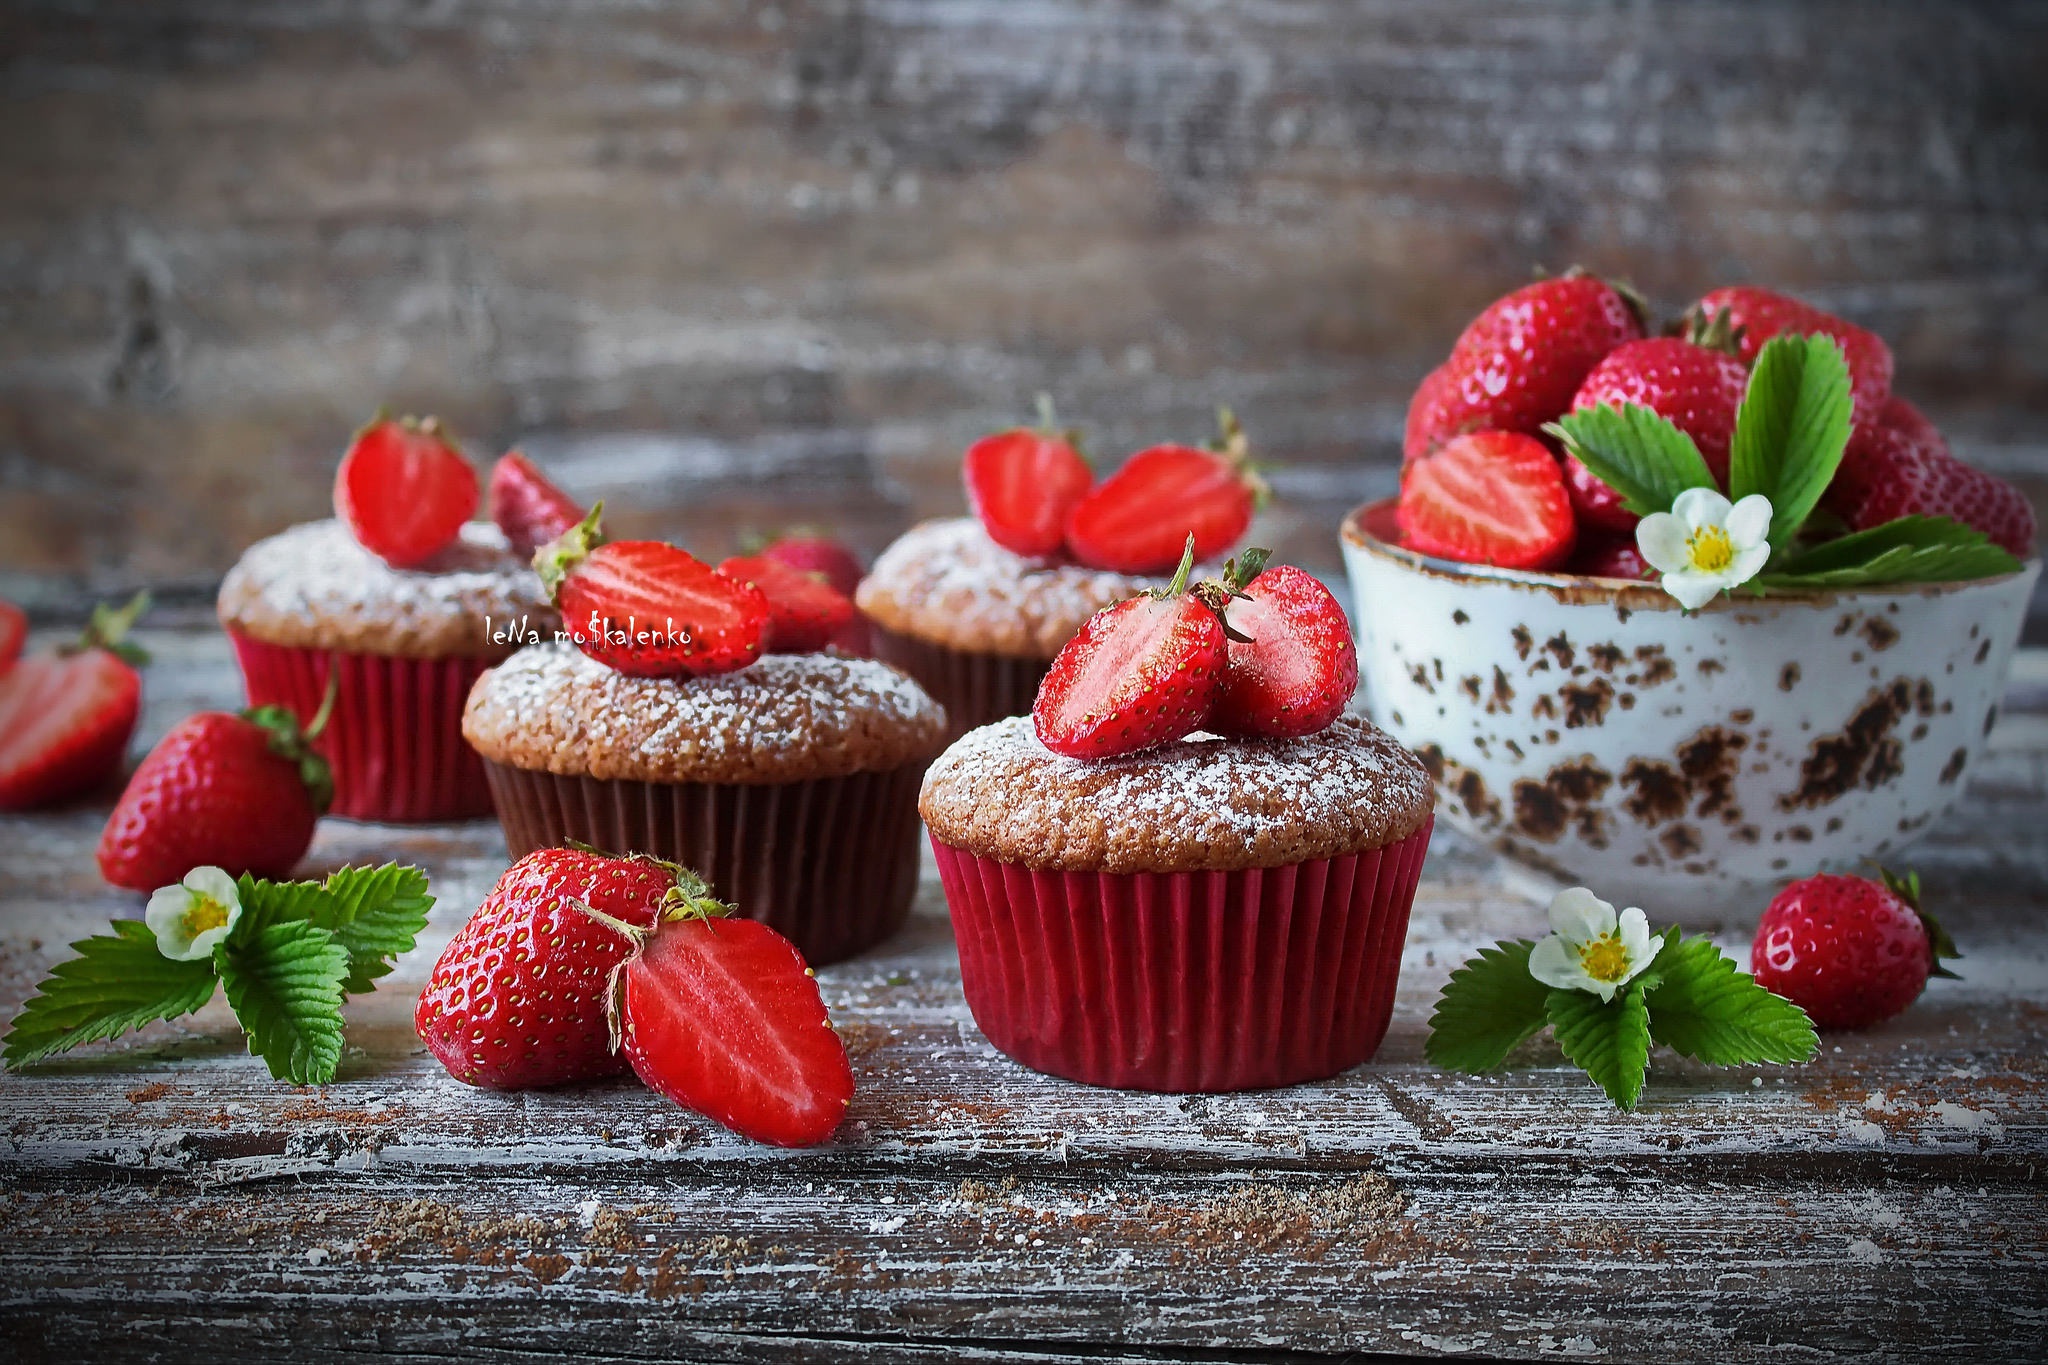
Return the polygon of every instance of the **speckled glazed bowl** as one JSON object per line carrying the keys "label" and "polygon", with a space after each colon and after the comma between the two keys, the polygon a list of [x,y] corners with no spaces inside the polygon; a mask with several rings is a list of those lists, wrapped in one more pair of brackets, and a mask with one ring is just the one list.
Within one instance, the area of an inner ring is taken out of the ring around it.
{"label": "speckled glazed bowl", "polygon": [[1451,822],[1547,879],[1589,885],[1605,898],[1675,920],[1760,910],[1776,885],[1823,868],[1846,868],[1905,842],[1953,804],[1991,726],[2040,560],[2011,576],[1968,583],[1763,599],[1721,599],[1689,617],[1655,584],[1495,569],[1434,559],[1400,547],[1389,500],[1360,508],[1345,520],[1341,535],[1359,623],[1361,672],[1371,719],[1421,755],[1438,780],[1438,809]]}

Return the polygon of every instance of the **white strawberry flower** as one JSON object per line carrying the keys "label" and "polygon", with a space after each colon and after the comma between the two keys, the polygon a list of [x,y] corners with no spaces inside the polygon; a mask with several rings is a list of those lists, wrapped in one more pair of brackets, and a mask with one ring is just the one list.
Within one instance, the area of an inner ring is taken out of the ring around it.
{"label": "white strawberry flower", "polygon": [[1550,903],[1548,913],[1553,932],[1536,945],[1529,958],[1529,973],[1543,984],[1562,989],[1588,991],[1607,1001],[1648,966],[1663,945],[1663,937],[1651,934],[1644,911],[1633,906],[1620,912],[1584,887],[1573,887],[1558,893]]}
{"label": "white strawberry flower", "polygon": [[155,935],[160,953],[172,961],[192,961],[207,958],[235,926],[242,912],[236,881],[219,867],[202,866],[189,871],[179,884],[160,888],[151,894],[144,915],[145,922]]}
{"label": "white strawberry flower", "polygon": [[1752,494],[1733,504],[1714,488],[1698,487],[1686,490],[1675,499],[1672,510],[1643,516],[1636,533],[1637,546],[1645,561],[1662,574],[1662,587],[1686,609],[1697,609],[1723,591],[1747,581],[1762,570],[1771,553],[1767,538],[1774,509],[1764,494]]}

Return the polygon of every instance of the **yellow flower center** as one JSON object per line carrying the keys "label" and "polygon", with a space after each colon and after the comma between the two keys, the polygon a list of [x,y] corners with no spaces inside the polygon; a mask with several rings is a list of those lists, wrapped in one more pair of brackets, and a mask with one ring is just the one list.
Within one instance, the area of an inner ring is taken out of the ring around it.
{"label": "yellow flower center", "polygon": [[1628,953],[1617,932],[1609,932],[1580,946],[1580,960],[1583,970],[1595,980],[1618,984],[1627,974],[1630,966]]}
{"label": "yellow flower center", "polygon": [[1687,539],[1688,556],[1694,568],[1704,573],[1720,573],[1728,569],[1734,559],[1734,548],[1726,530],[1719,526],[1704,526],[1693,532]]}
{"label": "yellow flower center", "polygon": [[188,938],[195,938],[201,933],[224,926],[228,919],[228,909],[222,902],[200,893],[194,893],[183,917],[183,924]]}

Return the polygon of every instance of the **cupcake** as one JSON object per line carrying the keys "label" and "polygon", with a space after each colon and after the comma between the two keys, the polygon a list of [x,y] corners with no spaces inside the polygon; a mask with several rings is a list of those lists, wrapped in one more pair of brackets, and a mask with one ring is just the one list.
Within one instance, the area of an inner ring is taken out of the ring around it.
{"label": "cupcake", "polygon": [[765,654],[737,670],[698,676],[637,676],[609,667],[566,641],[526,647],[477,679],[462,717],[462,733],[480,754],[513,859],[539,847],[579,842],[616,853],[643,852],[692,867],[745,916],[768,923],[791,939],[814,966],[850,957],[895,932],[908,914],[919,874],[917,796],[921,773],[944,741],[945,713],[913,680],[885,664],[828,653]]}
{"label": "cupcake", "polygon": [[974,731],[948,749],[927,772],[920,800],[958,940],[963,988],[977,1024],[997,1049],[1035,1070],[1097,1085],[1160,1091],[1228,1091],[1285,1085],[1332,1076],[1372,1057],[1389,1023],[1409,911],[1432,827],[1432,784],[1421,762],[1364,719],[1345,715],[1315,734],[1289,739],[1227,739],[1201,732],[1137,754],[1091,762],[1059,756],[1041,744],[1028,717],[1011,718]]}
{"label": "cupcake", "polygon": [[470,687],[486,668],[510,654],[522,637],[550,635],[557,623],[534,573],[493,524],[461,524],[453,542],[415,568],[396,568],[364,547],[340,520],[324,520],[296,526],[253,545],[229,572],[218,596],[218,615],[235,649],[250,705],[282,704],[308,724],[320,709],[334,678],[335,705],[316,746],[332,765],[336,795],[330,813],[364,820],[427,821],[487,816],[492,805],[481,762],[461,739],[462,709]]}

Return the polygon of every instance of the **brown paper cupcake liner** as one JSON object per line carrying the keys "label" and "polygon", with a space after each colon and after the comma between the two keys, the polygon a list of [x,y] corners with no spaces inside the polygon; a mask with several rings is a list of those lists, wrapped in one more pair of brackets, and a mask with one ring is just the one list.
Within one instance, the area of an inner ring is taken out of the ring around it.
{"label": "brown paper cupcake liner", "polygon": [[873,625],[874,656],[910,675],[947,709],[948,742],[976,728],[1010,716],[1028,714],[1051,662],[952,649]]}
{"label": "brown paper cupcake liner", "polygon": [[574,841],[617,853],[642,852],[683,864],[698,872],[744,916],[767,923],[791,939],[813,967],[852,957],[893,934],[905,921],[915,894],[919,871],[917,798],[925,761],[891,770],[791,783],[749,785],[640,782],[559,775],[486,761],[484,766],[512,857]]}
{"label": "brown paper cupcake liner", "polygon": [[1388,1028],[1410,910],[1432,826],[1378,850],[1269,869],[1169,874],[1107,874],[1032,871],[932,842],[958,941],[963,988],[975,1020],[994,1047],[1034,1070],[1102,1086],[1170,1092],[1219,1092],[1280,1086],[1333,1076],[1371,1058]]}

